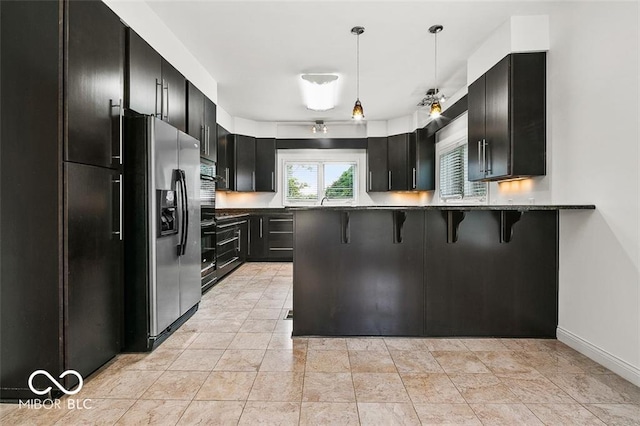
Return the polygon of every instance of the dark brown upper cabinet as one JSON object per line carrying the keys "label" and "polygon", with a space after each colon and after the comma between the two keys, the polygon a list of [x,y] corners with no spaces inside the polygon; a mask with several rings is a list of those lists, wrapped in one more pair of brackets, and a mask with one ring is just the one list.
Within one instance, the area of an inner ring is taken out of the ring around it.
{"label": "dark brown upper cabinet", "polygon": [[408,134],[392,135],[388,137],[388,168],[389,190],[394,191],[401,191],[409,189],[408,168]]}
{"label": "dark brown upper cabinet", "polygon": [[523,177],[546,175],[546,54],[541,52],[509,54],[468,87],[468,159],[469,181],[490,181]]}
{"label": "dark brown upper cabinet", "polygon": [[367,192],[382,192],[390,190],[388,169],[387,138],[385,137],[372,137],[368,139],[367,158],[368,167],[367,184]]}
{"label": "dark brown upper cabinet", "polygon": [[138,113],[153,115],[167,122],[182,131],[186,131],[186,81],[183,75],[164,59],[148,44],[137,34],[129,28],[127,32],[127,65],[125,85],[126,89],[126,107]]}
{"label": "dark brown upper cabinet", "polygon": [[234,135],[235,157],[235,191],[242,192],[254,192],[256,187],[256,176],[255,172],[256,158],[256,138],[242,135]]}
{"label": "dark brown upper cabinet", "polygon": [[216,184],[217,189],[225,191],[231,191],[235,189],[235,181],[234,177],[235,173],[234,164],[234,136],[221,126],[217,125],[217,157],[216,174],[222,178]]}
{"label": "dark brown upper cabinet", "polygon": [[105,167],[119,167],[121,163],[122,134],[120,117],[124,109],[123,98],[124,26],[119,19],[107,6],[101,7],[92,2],[72,1],[68,3],[67,18],[68,47],[66,51],[66,89],[67,111],[65,149],[65,161]]}
{"label": "dark brown upper cabinet", "polygon": [[255,171],[255,191],[260,192],[276,192],[277,183],[276,182],[276,138],[256,138]]}
{"label": "dark brown upper cabinet", "polygon": [[187,87],[187,133],[200,141],[200,153],[201,157],[213,161],[217,161],[217,144],[216,105],[189,81]]}

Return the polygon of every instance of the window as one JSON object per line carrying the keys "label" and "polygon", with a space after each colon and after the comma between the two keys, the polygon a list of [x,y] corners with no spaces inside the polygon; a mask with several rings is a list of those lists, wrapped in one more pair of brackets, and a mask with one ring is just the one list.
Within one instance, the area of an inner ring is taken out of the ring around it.
{"label": "window", "polygon": [[325,197],[325,203],[355,203],[356,185],[357,175],[355,162],[301,162],[285,162],[285,183],[285,204],[320,204]]}
{"label": "window", "polygon": [[467,146],[466,139],[447,149],[443,150],[439,157],[439,189],[440,199],[444,201],[462,200],[469,201],[485,201],[487,193],[487,184],[483,182],[468,182],[467,154]]}

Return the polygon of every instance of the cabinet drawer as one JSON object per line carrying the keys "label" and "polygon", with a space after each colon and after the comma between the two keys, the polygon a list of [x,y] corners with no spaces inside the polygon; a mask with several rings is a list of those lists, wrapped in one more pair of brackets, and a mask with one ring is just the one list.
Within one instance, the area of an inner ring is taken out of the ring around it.
{"label": "cabinet drawer", "polygon": [[269,233],[278,233],[287,232],[291,234],[293,233],[293,215],[282,215],[284,216],[268,217],[268,225]]}
{"label": "cabinet drawer", "polygon": [[293,249],[293,233],[278,233],[270,232],[269,236],[268,245],[270,251],[277,251],[285,249],[289,250]]}

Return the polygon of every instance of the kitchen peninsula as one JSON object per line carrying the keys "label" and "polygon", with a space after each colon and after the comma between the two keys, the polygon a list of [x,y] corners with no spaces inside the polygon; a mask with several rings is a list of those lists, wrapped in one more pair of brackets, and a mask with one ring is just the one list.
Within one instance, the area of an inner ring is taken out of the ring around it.
{"label": "kitchen peninsula", "polygon": [[485,205],[481,206],[344,207],[304,208],[294,209],[294,335],[351,336],[478,336],[555,338],[558,321],[558,238],[560,209],[595,209],[594,205]]}

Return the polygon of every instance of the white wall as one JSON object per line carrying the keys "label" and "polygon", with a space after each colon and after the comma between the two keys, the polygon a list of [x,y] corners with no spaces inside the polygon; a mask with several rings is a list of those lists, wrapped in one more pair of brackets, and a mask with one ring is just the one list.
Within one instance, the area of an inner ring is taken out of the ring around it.
{"label": "white wall", "polygon": [[217,103],[217,82],[202,65],[187,49],[145,2],[140,1],[102,0],[111,9],[127,24],[179,71],[215,103]]}
{"label": "white wall", "polygon": [[[638,3],[585,3],[556,4],[550,16],[550,49],[548,57],[549,119],[552,165],[550,169],[552,201],[559,203],[594,203],[598,209],[592,212],[562,212],[560,224],[560,253],[559,338],[640,385],[640,278],[638,268],[640,251],[639,220],[639,196],[638,67]],[[600,108],[602,98],[604,94],[605,109]]]}

